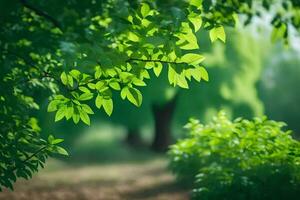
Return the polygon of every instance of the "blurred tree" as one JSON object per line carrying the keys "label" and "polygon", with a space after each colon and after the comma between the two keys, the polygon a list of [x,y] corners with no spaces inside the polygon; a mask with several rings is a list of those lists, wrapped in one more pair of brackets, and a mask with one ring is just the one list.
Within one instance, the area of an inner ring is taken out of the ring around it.
{"label": "blurred tree", "polygon": [[282,54],[281,48],[275,48],[271,54],[269,61],[264,65],[268,66],[263,71],[259,86],[259,94],[265,106],[266,114],[274,119],[279,120],[285,121],[288,125],[289,129],[291,129],[296,133],[295,137],[299,137],[300,129],[299,121],[300,115],[300,110],[299,106],[300,98],[299,88],[300,82],[300,67],[299,50],[295,50],[291,49],[283,53]]}
{"label": "blurred tree", "polygon": [[[210,83],[200,85],[192,84],[190,90],[183,91],[179,104],[180,106],[176,113],[176,119],[180,120],[181,125],[191,116],[199,117],[204,121],[209,118],[221,109],[225,109],[233,117],[243,116],[247,117],[260,116],[264,113],[264,109],[262,103],[258,97],[256,86],[259,80],[261,72],[263,68],[264,61],[267,57],[270,49],[270,42],[265,41],[263,37],[257,37],[252,35],[248,29],[246,30],[230,31],[231,36],[226,45],[218,44],[207,50],[205,64],[210,75]],[[202,42],[202,46],[206,46],[204,39]],[[259,27],[253,25],[251,28],[256,29]]]}

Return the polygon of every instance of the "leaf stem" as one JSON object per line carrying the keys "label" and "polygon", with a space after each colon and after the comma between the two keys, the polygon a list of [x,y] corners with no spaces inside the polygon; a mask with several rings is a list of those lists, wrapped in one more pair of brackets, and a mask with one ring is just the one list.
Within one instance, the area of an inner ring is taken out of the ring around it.
{"label": "leaf stem", "polygon": [[[24,164],[31,159],[36,156],[48,147],[49,146],[43,146],[43,147],[39,149],[31,155],[24,160],[23,159],[22,164]],[[18,166],[16,166],[11,170],[14,171],[18,169]]]}

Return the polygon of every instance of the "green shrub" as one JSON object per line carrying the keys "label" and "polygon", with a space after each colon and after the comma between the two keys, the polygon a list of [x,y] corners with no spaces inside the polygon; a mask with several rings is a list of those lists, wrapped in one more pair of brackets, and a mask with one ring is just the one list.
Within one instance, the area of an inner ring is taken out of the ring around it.
{"label": "green shrub", "polygon": [[231,122],[222,111],[218,116],[213,119],[211,123],[204,125],[197,120],[193,119],[184,127],[188,129],[190,135],[188,138],[178,141],[175,145],[171,146],[169,153],[171,158],[171,169],[184,184],[191,183],[194,189],[192,194],[193,199],[210,200],[281,200],[286,199],[291,200],[300,198],[300,143],[291,137],[291,132],[282,130],[285,124],[281,122],[272,121],[265,118],[256,118],[252,120],[247,120],[240,118]]}

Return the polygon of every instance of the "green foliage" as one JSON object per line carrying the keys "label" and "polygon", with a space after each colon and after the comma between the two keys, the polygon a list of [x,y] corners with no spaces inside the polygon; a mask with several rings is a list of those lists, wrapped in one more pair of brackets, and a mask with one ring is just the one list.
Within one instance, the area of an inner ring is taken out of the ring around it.
{"label": "green foliage", "polygon": [[289,131],[283,131],[284,123],[269,120],[266,118],[257,118],[250,120],[239,118],[231,122],[222,111],[217,117],[213,118],[212,122],[206,125],[201,124],[198,120],[192,119],[185,127],[189,132],[189,137],[179,141],[171,147],[170,153],[171,159],[171,168],[181,181],[193,184],[193,199],[236,199],[240,200],[245,199],[257,200],[270,199],[298,199],[300,192],[300,174],[299,167],[300,143],[292,138]]}
{"label": "green foliage", "polygon": [[[31,114],[40,107],[32,94],[38,89],[43,89],[56,90],[55,86],[46,83],[42,80],[32,79],[27,81],[27,77],[30,76],[27,72],[21,70],[22,66],[26,69],[22,62],[18,59],[14,60],[6,59],[1,59],[0,88],[0,128],[1,132],[0,137],[0,192],[4,188],[8,188],[13,189],[13,183],[19,178],[23,178],[27,179],[31,178],[33,173],[38,171],[39,167],[44,167],[45,162],[48,157],[54,154],[60,154],[67,155],[67,153],[62,147],[58,146],[62,141],[61,139],[57,139],[50,135],[48,140],[43,139],[40,133],[41,130],[38,124],[38,120]],[[27,67],[34,74],[37,72],[30,66]],[[54,109],[52,104],[49,109]],[[14,65],[14,69],[10,67]]]}
{"label": "green foliage", "polygon": [[[92,34],[92,38],[96,40],[100,37],[102,41],[96,45],[84,43],[85,47],[76,48],[80,55],[72,61],[81,64],[83,68],[94,67],[94,75],[89,72],[88,74],[82,73],[83,79],[79,78],[82,72],[71,73],[74,69],[69,73],[62,72],[60,76],[62,84],[67,87],[67,93],[63,94],[68,99],[65,103],[72,102],[70,106],[76,101],[77,105],[74,112],[67,115],[66,109],[57,110],[56,121],[64,118],[68,119],[72,118],[76,124],[80,118],[85,124],[90,124],[89,113],[80,108],[80,101],[90,100],[94,98],[97,109],[102,107],[109,116],[113,111],[113,91],[119,91],[122,99],[126,99],[136,106],[140,106],[142,102],[142,94],[137,87],[146,86],[145,80],[150,78],[149,71],[153,70],[156,76],[160,75],[162,68],[168,68],[168,80],[171,85],[183,88],[189,88],[188,82],[193,78],[197,81],[204,80],[208,81],[208,73],[200,64],[205,58],[198,53],[189,53],[199,48],[196,34],[202,26],[209,31],[210,39],[213,43],[217,40],[226,41],[224,26],[234,26],[238,20],[238,14],[246,14],[248,22],[255,15],[260,15],[261,9],[256,9],[256,1],[210,1],[194,0],[186,3],[182,2],[176,7],[165,7],[157,8],[156,2],[150,3],[144,2],[133,10],[127,3],[116,1],[111,3],[112,9],[105,10],[106,15],[93,17],[93,22],[99,23],[88,26]],[[274,30],[272,36],[274,40],[283,38],[287,39],[287,29],[281,29],[291,23],[295,28],[299,28],[296,20],[297,16],[298,5],[293,1],[282,4],[282,8],[292,14],[294,18],[289,18],[279,12],[273,19]],[[266,10],[271,9],[273,1],[265,0],[263,6]],[[114,18],[122,18],[121,22]],[[115,32],[105,31],[117,29]]]}
{"label": "green foliage", "polygon": [[[54,120],[71,119],[77,124],[80,120],[90,125],[90,115],[95,112],[91,109],[87,108],[93,99],[97,108],[104,110],[109,116],[113,113],[114,92],[120,92],[121,97],[139,107],[142,102],[142,94],[138,87],[146,86],[145,80],[150,78],[149,71],[153,70],[156,76],[160,75],[162,68],[168,68],[168,78],[171,85],[183,88],[189,88],[188,82],[193,78],[197,81],[204,80],[208,81],[208,72],[200,65],[204,57],[195,51],[199,49],[196,33],[202,28],[208,30],[212,42],[219,40],[225,42],[226,38],[224,26],[234,26],[238,20],[238,14],[246,14],[248,22],[253,16],[263,12],[257,6],[255,1],[215,1],[207,0],[173,1],[164,4],[159,1],[143,2],[139,5],[125,1],[116,0],[107,2],[103,1],[91,4],[79,3],[75,4],[66,2],[61,7],[68,7],[68,12],[59,12],[61,8],[50,10],[39,10],[49,5],[42,3],[37,7],[26,1],[20,1],[17,12],[4,12],[7,20],[2,26],[5,31],[3,35],[8,42],[1,44],[1,48],[5,51],[6,56],[11,55],[16,56],[15,50],[19,49],[12,44],[18,44],[25,54],[17,55],[20,65],[31,65],[35,70],[34,77],[29,70],[29,79],[46,77],[59,87],[52,97],[48,112],[56,112]],[[287,25],[291,24],[298,29],[298,12],[299,6],[296,1],[291,0],[279,6],[290,15],[278,13],[273,19],[274,31],[272,38],[287,38]],[[33,33],[41,37],[48,36],[52,42],[45,54],[32,37]],[[17,19],[20,26],[20,37],[11,36],[9,24]],[[65,20],[57,20],[69,18],[70,13],[78,13],[75,17],[83,19],[79,22],[72,22]],[[271,9],[272,0],[264,0],[263,5],[267,10]],[[98,11],[86,13],[80,10],[102,8]],[[52,61],[52,65],[45,67],[36,65]],[[80,28],[89,33],[88,35],[81,32]],[[32,52],[33,47],[37,47],[38,51]],[[47,12],[52,12],[58,19],[52,16]],[[30,59],[26,58],[29,51]],[[48,27],[51,23],[54,28]]]}

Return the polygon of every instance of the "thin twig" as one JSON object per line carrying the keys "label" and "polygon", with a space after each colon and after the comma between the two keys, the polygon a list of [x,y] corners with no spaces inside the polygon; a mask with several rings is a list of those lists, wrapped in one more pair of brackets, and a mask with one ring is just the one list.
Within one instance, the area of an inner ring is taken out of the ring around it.
{"label": "thin twig", "polygon": [[142,62],[156,62],[168,64],[178,64],[176,65],[181,64],[186,64],[182,62],[180,62],[166,61],[154,59],[143,59],[131,58],[126,61],[127,62],[137,61]]}
{"label": "thin twig", "polygon": [[[57,83],[61,83],[57,78],[47,71],[45,70],[43,70],[38,67],[32,63],[32,62],[20,55],[7,49],[5,49],[1,47],[1,51],[2,49],[4,54],[5,52],[5,54],[13,56],[22,60],[28,65],[33,68],[37,70],[41,75],[41,78],[51,78],[57,82]],[[25,82],[30,82],[28,81],[32,80],[32,77],[29,77],[31,78],[25,80]]]}
{"label": "thin twig", "polygon": [[[46,146],[45,146],[41,148],[34,153],[30,156],[28,157],[23,161],[22,160],[22,164],[24,164],[34,157],[38,155],[40,153],[48,147]],[[11,170],[14,171],[18,169],[18,167],[16,166]]]}

